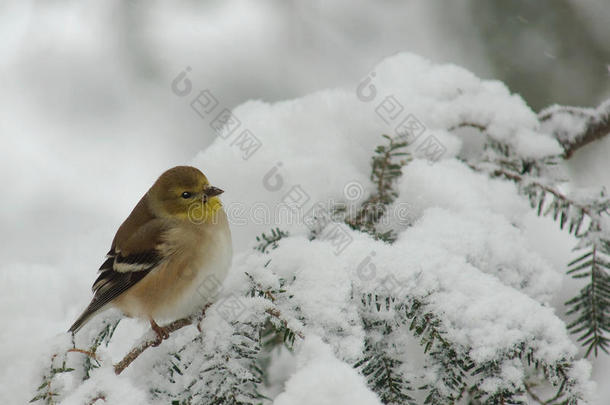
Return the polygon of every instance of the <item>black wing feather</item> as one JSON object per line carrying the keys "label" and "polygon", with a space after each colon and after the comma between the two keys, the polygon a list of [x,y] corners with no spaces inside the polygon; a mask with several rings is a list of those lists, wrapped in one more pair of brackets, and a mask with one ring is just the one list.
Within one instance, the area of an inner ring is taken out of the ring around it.
{"label": "black wing feather", "polygon": [[[90,304],[81,315],[74,323],[68,331],[75,332],[82,327],[88,319],[107,304],[141,280],[145,276],[160,263],[161,259],[158,250],[151,250],[129,255],[123,256],[112,251],[109,253],[107,258],[99,269],[100,273],[93,285],[94,296]],[[116,270],[122,265],[128,265],[138,270],[122,271]]]}

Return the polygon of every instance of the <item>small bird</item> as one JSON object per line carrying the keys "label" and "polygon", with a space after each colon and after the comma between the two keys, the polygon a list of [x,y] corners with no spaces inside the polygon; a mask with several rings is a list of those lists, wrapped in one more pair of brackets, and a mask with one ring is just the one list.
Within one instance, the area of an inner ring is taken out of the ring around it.
{"label": "small bird", "polygon": [[70,328],[69,332],[75,333],[96,314],[112,306],[121,310],[126,316],[144,319],[148,321],[160,340],[168,337],[168,333],[156,322],[179,319],[192,315],[199,309],[210,303],[227,273],[232,259],[232,243],[228,220],[218,196],[224,191],[211,185],[205,175],[196,168],[188,166],[178,166],[164,172],[141,199],[128,217],[118,229],[106,258],[99,270],[99,275],[92,287],[94,294],[92,301]]}

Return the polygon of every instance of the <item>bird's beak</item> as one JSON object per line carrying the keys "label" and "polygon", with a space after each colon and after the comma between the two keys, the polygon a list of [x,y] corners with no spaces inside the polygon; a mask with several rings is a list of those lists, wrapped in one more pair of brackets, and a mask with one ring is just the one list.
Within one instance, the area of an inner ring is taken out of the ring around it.
{"label": "bird's beak", "polygon": [[213,186],[210,186],[206,188],[204,192],[205,196],[210,197],[216,196],[221,194],[225,191],[221,189]]}

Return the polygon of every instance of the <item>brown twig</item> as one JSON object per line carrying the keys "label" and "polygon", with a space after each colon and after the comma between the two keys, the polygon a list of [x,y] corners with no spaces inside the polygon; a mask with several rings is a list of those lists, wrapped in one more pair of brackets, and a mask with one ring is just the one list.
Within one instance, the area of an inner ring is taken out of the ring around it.
{"label": "brown twig", "polygon": [[84,354],[90,357],[99,362],[101,360],[99,360],[94,352],[76,348],[72,348],[67,351],[69,352],[76,352]]}
{"label": "brown twig", "polygon": [[[124,356],[122,360],[114,365],[114,370],[117,375],[121,374],[132,362],[148,348],[159,344],[159,337],[145,340],[135,347],[128,353]],[[184,318],[175,321],[163,327],[166,332],[170,334],[180,329],[193,323],[193,318]],[[276,309],[271,308],[266,310],[267,313],[285,323],[287,322],[281,318],[281,313]],[[295,334],[303,339],[304,335],[300,332],[296,330]],[[201,317],[202,319],[209,305],[203,309]],[[87,354],[88,352],[78,349],[73,350]]]}
{"label": "brown twig", "polygon": [[[124,357],[121,361],[114,365],[114,369],[116,374],[118,375],[126,368],[141,354],[147,349],[152,346],[158,345],[159,341],[158,338],[146,340],[135,347],[127,354]],[[193,319],[189,318],[184,318],[175,321],[163,327],[165,331],[169,334],[178,330],[193,323]]]}
{"label": "brown twig", "polygon": [[609,134],[610,134],[610,116],[605,120],[594,122],[587,126],[586,130],[584,133],[577,137],[575,143],[565,143],[559,140],[565,151],[564,155],[566,159],[569,159],[577,149],[602,138]]}

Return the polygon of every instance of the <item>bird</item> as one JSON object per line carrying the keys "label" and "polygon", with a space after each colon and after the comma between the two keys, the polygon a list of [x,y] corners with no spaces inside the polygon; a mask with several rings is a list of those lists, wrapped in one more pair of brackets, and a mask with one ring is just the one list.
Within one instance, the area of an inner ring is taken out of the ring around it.
{"label": "bird", "polygon": [[223,190],[210,184],[206,176],[197,168],[190,166],[177,166],[164,172],[144,195],[118,229],[92,288],[93,296],[91,302],[68,330],[74,334],[97,314],[111,307],[118,308],[125,316],[147,320],[160,342],[170,335],[158,322],[175,320],[191,316],[212,302],[227,274],[232,261],[232,242],[228,219],[219,197]]}

